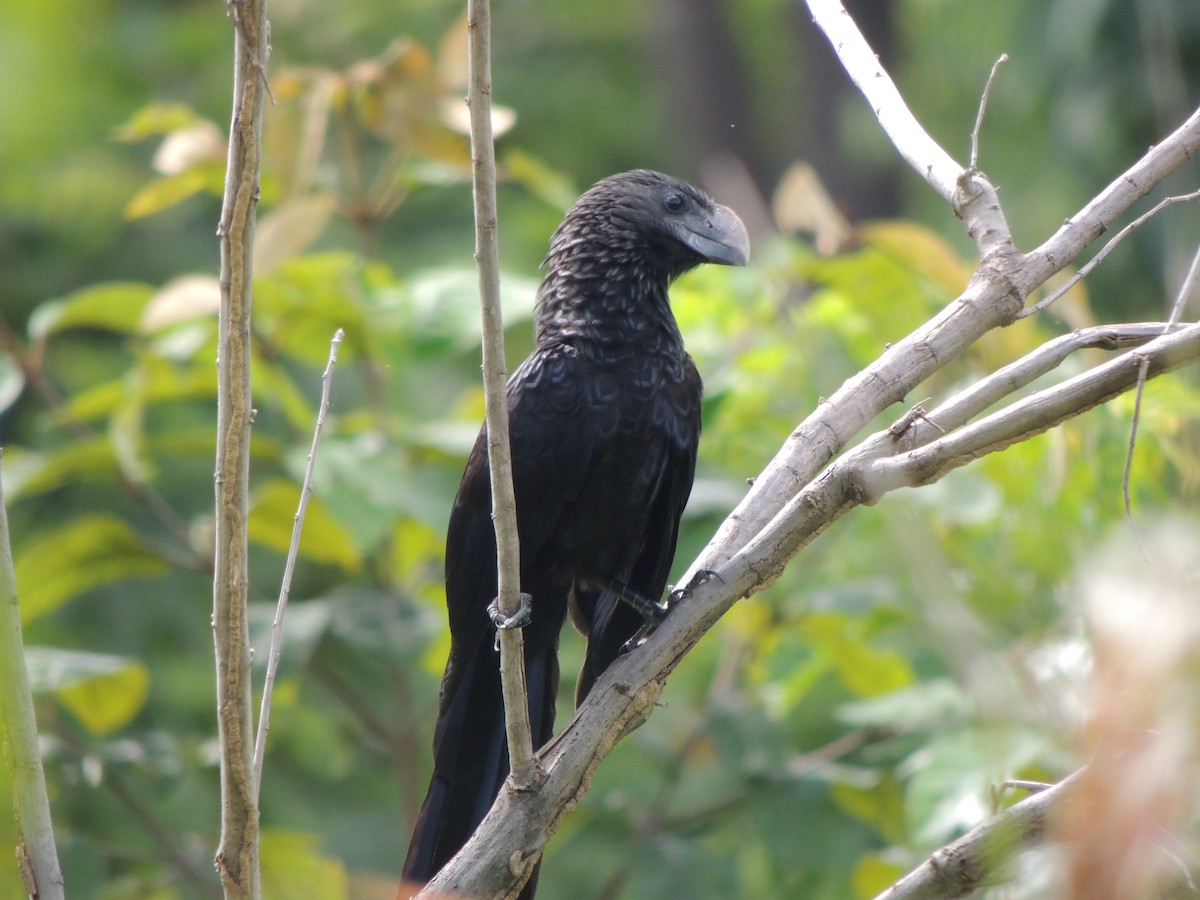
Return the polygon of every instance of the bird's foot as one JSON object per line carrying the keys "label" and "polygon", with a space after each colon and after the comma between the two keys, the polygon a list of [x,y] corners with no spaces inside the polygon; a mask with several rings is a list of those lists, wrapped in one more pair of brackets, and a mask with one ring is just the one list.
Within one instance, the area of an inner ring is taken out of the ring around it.
{"label": "bird's foot", "polygon": [[711,580],[715,579],[723,582],[724,580],[719,571],[711,569],[700,569],[686,586],[674,588],[669,592],[666,604],[669,608],[679,604],[689,597],[694,589]]}
{"label": "bird's foot", "polygon": [[648,602],[645,607],[635,604],[643,614],[645,622],[642,626],[622,647],[620,652],[622,655],[631,651],[646,641],[673,608],[688,598],[694,588],[712,579],[723,580],[719,572],[711,569],[700,569],[687,586],[671,589],[663,603]]}
{"label": "bird's foot", "polygon": [[499,605],[499,597],[495,598],[487,608],[489,617],[497,629],[504,629],[521,628],[529,624],[532,618],[532,598],[530,594],[522,592],[519,595],[519,608],[511,617],[502,612]]}

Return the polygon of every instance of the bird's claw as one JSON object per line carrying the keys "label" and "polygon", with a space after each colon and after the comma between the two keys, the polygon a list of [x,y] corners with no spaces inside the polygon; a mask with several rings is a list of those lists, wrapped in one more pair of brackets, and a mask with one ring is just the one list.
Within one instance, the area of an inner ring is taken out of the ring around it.
{"label": "bird's claw", "polygon": [[643,614],[644,622],[634,636],[624,643],[619,651],[619,655],[624,655],[639,646],[654,632],[670,611],[670,605],[668,601],[661,603],[650,603],[645,606],[639,606],[639,611]]}
{"label": "bird's claw", "polygon": [[532,618],[532,596],[522,591],[519,595],[519,608],[513,615],[507,616],[501,610],[499,604],[499,597],[494,598],[487,608],[488,616],[497,629],[495,648],[499,650],[499,630],[521,628],[529,624]]}
{"label": "bird's claw", "polygon": [[647,620],[637,632],[627,641],[622,646],[618,655],[625,655],[643,644],[656,629],[660,621],[653,621]]}
{"label": "bird's claw", "polygon": [[697,587],[711,580],[715,579],[723,582],[724,580],[719,571],[705,568],[699,570],[686,586],[675,588],[669,592],[667,603],[668,607],[676,605],[689,597],[692,591]]}

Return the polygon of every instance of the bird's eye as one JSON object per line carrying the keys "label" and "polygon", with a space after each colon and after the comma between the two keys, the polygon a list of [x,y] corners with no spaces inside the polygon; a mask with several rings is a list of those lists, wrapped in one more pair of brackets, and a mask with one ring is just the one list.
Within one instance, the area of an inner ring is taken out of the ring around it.
{"label": "bird's eye", "polygon": [[680,194],[674,193],[669,193],[664,199],[664,205],[667,210],[671,212],[677,212],[683,208],[684,204],[684,199]]}

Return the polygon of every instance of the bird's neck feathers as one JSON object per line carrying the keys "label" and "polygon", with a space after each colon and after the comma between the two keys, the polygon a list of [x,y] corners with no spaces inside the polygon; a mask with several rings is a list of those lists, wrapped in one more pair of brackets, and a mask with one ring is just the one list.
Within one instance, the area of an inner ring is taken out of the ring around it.
{"label": "bird's neck feathers", "polygon": [[545,264],[547,271],[537,293],[536,338],[539,346],[557,341],[591,341],[611,347],[615,344],[643,347],[682,348],[682,339],[669,304],[668,287],[673,278],[690,266],[679,266],[671,254],[619,229],[605,227],[606,223],[590,228],[565,225],[554,235]]}
{"label": "bird's neck feathers", "polygon": [[608,269],[581,269],[573,267],[552,267],[539,287],[535,328],[538,346],[561,341],[593,343],[611,348],[616,344],[639,348],[662,347],[682,347],[682,338],[669,305],[667,276],[635,266],[628,267],[614,266]]}

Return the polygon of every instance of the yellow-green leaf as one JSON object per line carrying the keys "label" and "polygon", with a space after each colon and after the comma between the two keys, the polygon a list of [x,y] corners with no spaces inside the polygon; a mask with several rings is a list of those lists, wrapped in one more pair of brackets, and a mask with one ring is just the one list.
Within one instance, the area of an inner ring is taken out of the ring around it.
{"label": "yellow-green leaf", "polygon": [[880,856],[867,854],[859,859],[852,876],[852,882],[855,896],[859,898],[874,897],[882,893],[896,881],[905,874],[904,868]]}
{"label": "yellow-green leaf", "polygon": [[32,691],[52,693],[93,735],[104,736],[127,724],[144,705],[149,689],[149,671],[142,663],[125,657],[48,648],[31,647],[25,653]]}
{"label": "yellow-green leaf", "polygon": [[220,191],[223,177],[223,166],[210,161],[196,164],[175,174],[155,179],[138,190],[125,206],[124,214],[127,219],[135,219],[145,217],[177,204],[195,194],[207,190],[216,194]]}
{"label": "yellow-green leaf", "polygon": [[114,130],[114,137],[118,140],[128,142],[140,141],[153,136],[164,134],[193,125],[202,120],[190,106],[178,103],[153,103],[142,107],[135,111],[132,117]]}
{"label": "yellow-green leaf", "polygon": [[23,391],[25,384],[24,374],[10,354],[0,354],[0,413],[5,410],[14,403]]}
{"label": "yellow-green leaf", "polygon": [[110,282],[88,287],[67,296],[40,305],[30,317],[27,328],[30,339],[41,340],[53,333],[71,328],[97,328],[126,333],[135,332],[143,310],[155,291],[150,285],[133,282]]}
{"label": "yellow-green leaf", "polygon": [[166,563],[148,548],[127,524],[115,517],[95,515],[79,519],[42,535],[23,550],[17,559],[15,568],[22,618],[25,623],[53,611],[69,600],[95,587],[128,578],[158,575],[168,570]]}
{"label": "yellow-green leaf", "polygon": [[72,442],[47,453],[32,452],[20,447],[5,448],[4,461],[4,489],[7,500],[30,496],[60,487],[68,483],[79,483],[87,480],[111,477],[116,470],[115,457],[106,437],[101,436]]}
{"label": "yellow-green leaf", "polygon": [[262,834],[260,847],[262,896],[278,900],[343,900],[347,895],[347,879],[344,865],[338,860],[322,854],[319,848],[317,837],[311,833],[279,829],[265,829]]}
{"label": "yellow-green leaf", "polygon": [[254,267],[257,274],[263,275],[280,264],[302,253],[311,247],[322,234],[337,205],[337,197],[331,193],[315,193],[291,198],[261,218],[256,226],[254,242]]}
{"label": "yellow-green leaf", "polygon": [[[249,540],[285,554],[289,549],[294,520],[299,503],[300,487],[294,483],[280,479],[269,482],[255,492],[249,515]],[[330,515],[318,498],[311,496],[306,511],[299,553],[315,561],[339,566],[355,572],[361,566],[361,556],[348,531]]]}

